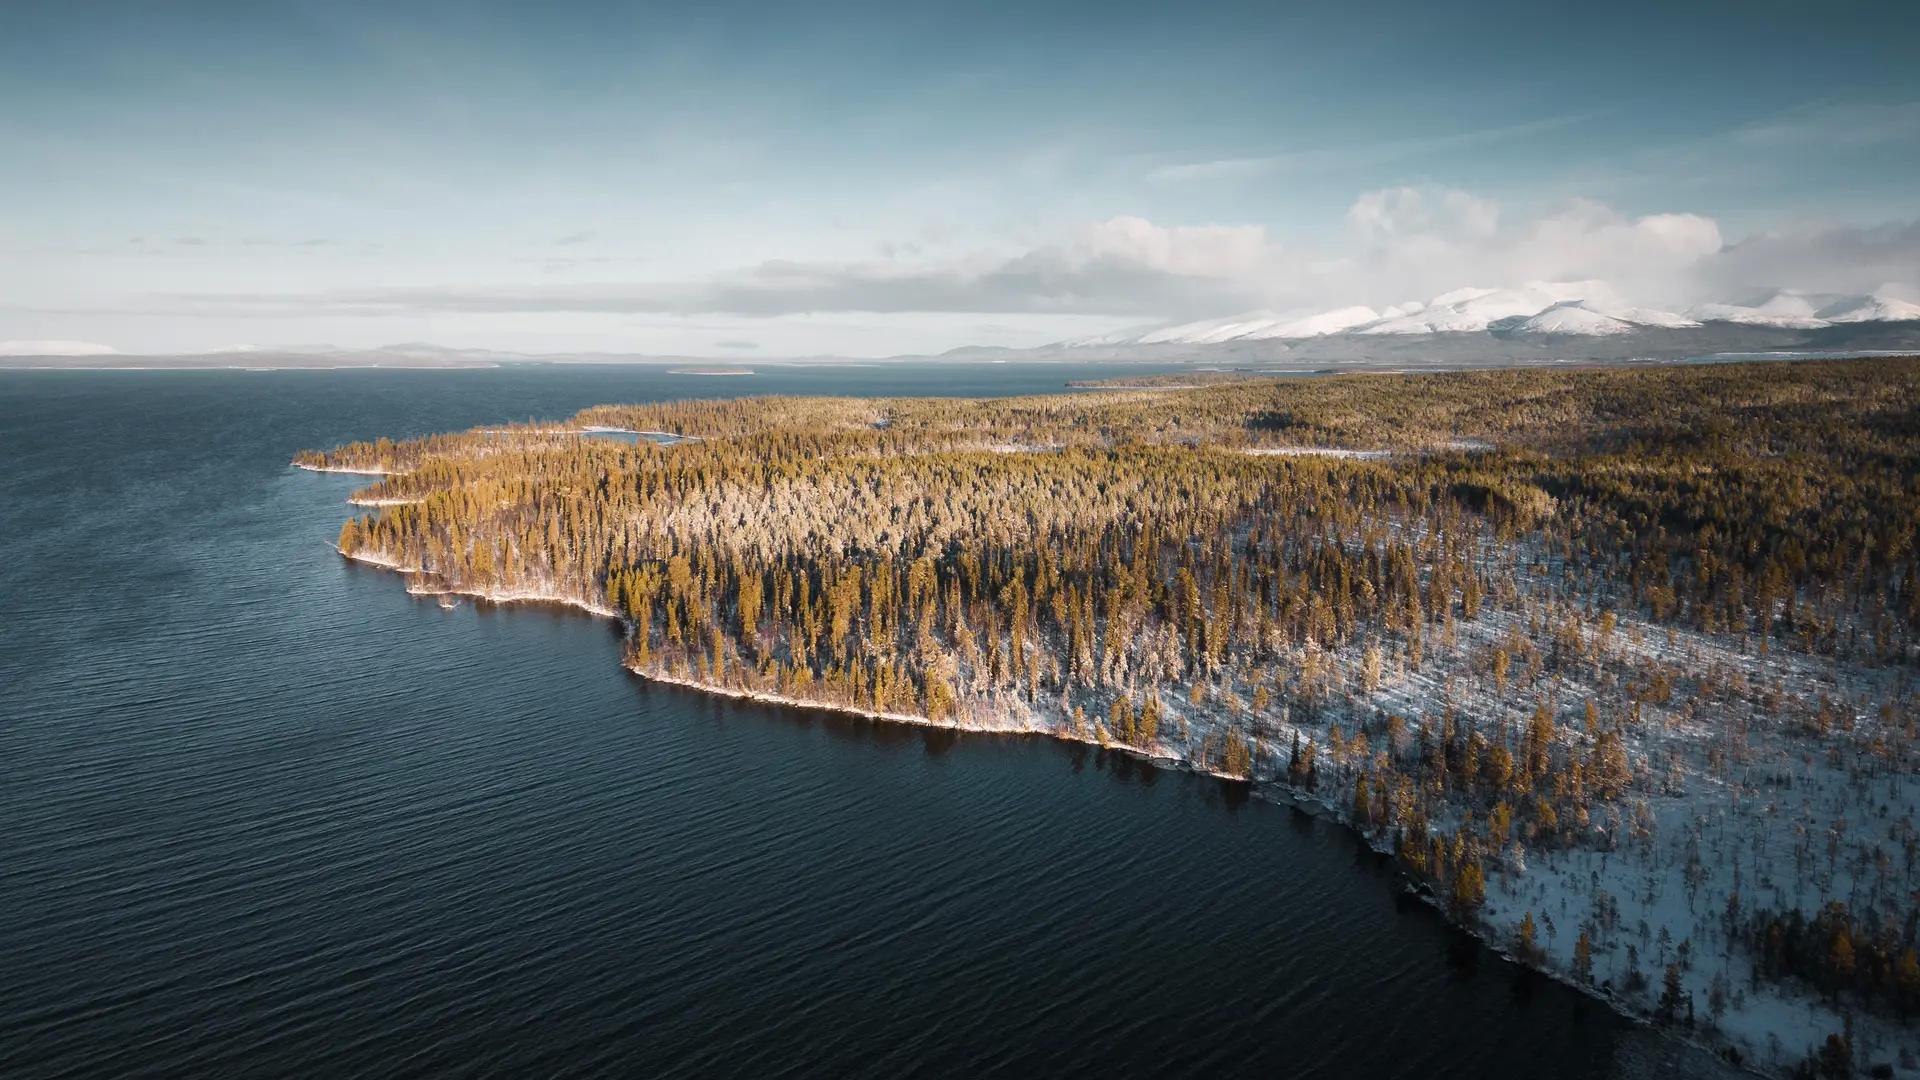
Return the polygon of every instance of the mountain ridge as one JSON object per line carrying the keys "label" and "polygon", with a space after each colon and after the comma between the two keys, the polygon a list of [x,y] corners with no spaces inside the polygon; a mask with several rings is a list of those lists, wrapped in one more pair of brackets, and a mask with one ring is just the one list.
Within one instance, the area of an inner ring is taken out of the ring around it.
{"label": "mountain ridge", "polygon": [[1569,282],[1532,282],[1516,288],[1466,287],[1445,292],[1424,303],[1416,301],[1379,310],[1359,305],[1316,311],[1279,312],[1264,310],[1060,342],[1042,348],[1096,348],[1135,345],[1206,345],[1265,340],[1301,341],[1336,335],[1405,336],[1486,333],[1568,337],[1628,335],[1642,328],[1689,329],[1713,323],[1813,331],[1841,324],[1920,322],[1920,304],[1886,294],[1889,286],[1863,295],[1821,295],[1779,288],[1741,302],[1710,302],[1675,311],[1631,304],[1603,280]]}

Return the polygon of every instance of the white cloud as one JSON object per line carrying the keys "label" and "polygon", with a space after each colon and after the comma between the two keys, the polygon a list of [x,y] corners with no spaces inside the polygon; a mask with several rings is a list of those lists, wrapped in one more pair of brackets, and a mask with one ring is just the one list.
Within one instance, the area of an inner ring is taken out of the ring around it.
{"label": "white cloud", "polygon": [[1584,116],[1562,116],[1510,125],[1430,136],[1420,136],[1343,146],[1311,148],[1253,156],[1238,156],[1160,166],[1148,172],[1147,179],[1155,183],[1183,183],[1243,179],[1267,175],[1321,173],[1347,169],[1376,168],[1400,161],[1438,153],[1482,147],[1496,143],[1543,134],[1578,123]]}
{"label": "white cloud", "polygon": [[349,290],[306,296],[275,294],[198,294],[178,298],[197,305],[263,313],[287,307],[326,310],[338,314],[389,315],[436,311],[476,313],[553,312],[684,315],[729,314],[767,317],[815,312],[1172,315],[1243,305],[1257,299],[1259,283],[1272,272],[1280,251],[1262,226],[1161,226],[1136,217],[1117,217],[1077,227],[1059,240],[1010,255],[977,252],[939,261],[815,262],[778,259],[710,278],[679,281],[483,287],[428,286]]}
{"label": "white cloud", "polygon": [[1773,118],[1738,129],[1734,134],[1736,141],[1759,147],[1788,148],[1825,147],[1864,147],[1920,139],[1920,101],[1895,103],[1843,103],[1806,106]]}
{"label": "white cloud", "polygon": [[1106,260],[1121,260],[1152,271],[1176,275],[1206,278],[1244,277],[1264,271],[1279,254],[1264,226],[1159,226],[1139,217],[1122,216],[1085,226],[1064,251],[1038,253],[1042,259],[1057,259],[1083,268]]}
{"label": "white cloud", "polygon": [[1651,303],[1671,303],[1686,287],[1701,263],[1721,250],[1722,238],[1717,223],[1710,218],[1684,213],[1658,213],[1631,219],[1595,202],[1579,201],[1532,223],[1515,240],[1509,257],[1515,270],[1539,279],[1568,280],[1595,278],[1611,281],[1624,291]]}
{"label": "white cloud", "polygon": [[446,313],[567,317],[593,314],[770,319],[859,312],[899,320],[982,314],[1051,319],[1110,317],[1140,322],[1212,317],[1257,307],[1283,309],[1395,304],[1467,286],[1510,287],[1538,281],[1606,281],[1624,301],[1672,310],[1703,301],[1732,299],[1762,285],[1822,291],[1869,291],[1882,283],[1920,280],[1920,223],[1894,224],[1870,229],[1831,227],[1767,234],[1728,244],[1714,219],[1685,211],[1630,215],[1593,200],[1573,199],[1541,213],[1517,214],[1489,199],[1446,187],[1395,187],[1362,193],[1347,207],[1345,235],[1315,247],[1282,244],[1262,225],[1164,225],[1128,215],[1087,222],[1022,250],[941,255],[892,247],[883,258],[843,262],[775,260],[708,277],[636,282],[388,287],[313,294],[204,294],[182,297],[197,314],[310,315],[410,318]]}
{"label": "white cloud", "polygon": [[9,340],[0,342],[0,355],[9,356],[83,356],[115,354],[119,351],[111,346],[92,342],[71,340]]}
{"label": "white cloud", "polygon": [[1732,296],[1742,291],[1782,285],[1809,291],[1851,293],[1881,291],[1904,297],[1920,279],[1920,220],[1865,227],[1839,226],[1807,226],[1755,235],[1732,244],[1703,268],[1702,283],[1706,290],[1719,296]]}
{"label": "white cloud", "polygon": [[1510,286],[1532,281],[1609,280],[1625,293],[1651,303],[1669,302],[1700,261],[1714,254],[1723,245],[1717,224],[1693,214],[1655,214],[1633,218],[1591,200],[1573,200],[1539,216],[1516,220],[1493,201],[1452,189],[1399,187],[1365,193],[1356,199],[1346,214],[1358,250],[1335,256],[1320,275],[1341,298],[1388,304],[1407,297],[1428,297],[1463,285]]}
{"label": "white cloud", "polygon": [[1396,187],[1361,194],[1347,211],[1347,220],[1369,244],[1382,245],[1417,236],[1446,236],[1468,238],[1485,238],[1497,232],[1500,211],[1498,204],[1457,190]]}

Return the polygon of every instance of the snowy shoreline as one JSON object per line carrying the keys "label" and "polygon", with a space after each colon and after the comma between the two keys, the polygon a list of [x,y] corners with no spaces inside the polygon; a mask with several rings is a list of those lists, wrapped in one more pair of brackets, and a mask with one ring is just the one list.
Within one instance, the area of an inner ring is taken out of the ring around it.
{"label": "snowy shoreline", "polygon": [[311,472],[371,476],[383,476],[400,475],[392,470],[376,468],[363,468],[339,466],[314,465],[296,461],[291,463],[297,468]]}
{"label": "snowy shoreline", "polygon": [[[1285,803],[1348,830],[1355,839],[1375,853],[1391,858],[1394,852],[1387,840],[1354,823],[1337,797],[1292,785],[1282,771],[1265,774],[1256,764],[1253,776],[1233,776],[1160,750],[1163,742],[1147,749],[1100,738],[1091,727],[1083,732],[1031,712],[961,720],[934,720],[922,714],[865,709],[852,705],[719,684],[640,666],[623,658],[620,665],[634,676],[654,682],[758,704],[817,710],[865,719],[943,730],[984,734],[1038,736],[1121,753],[1161,767],[1247,784],[1253,794],[1273,804]],[[1633,1024],[1652,1030],[1709,1058],[1715,1065],[1759,1076],[1777,1075],[1791,1063],[1773,1060],[1773,1070],[1753,1052],[1752,1031],[1739,1039],[1727,1028],[1717,1041],[1696,1030],[1658,1023],[1652,1006],[1608,986],[1579,979],[1564,957],[1545,947],[1532,957],[1521,957],[1510,946],[1505,920],[1508,905],[1490,890],[1485,917],[1464,922],[1451,915],[1441,898],[1395,864],[1395,877],[1404,891],[1425,903],[1445,924],[1468,935],[1501,958],[1585,995]],[[629,626],[624,616],[609,607],[544,589],[478,589],[449,586],[437,581],[407,585],[410,595],[459,596],[501,604],[554,604]],[[347,553],[334,548],[348,560],[404,574],[430,572],[379,553]],[[1740,1063],[1729,1062],[1723,1053],[1728,1045],[1738,1045],[1744,1056]],[[1801,1005],[1796,994],[1774,1000],[1793,1009]]]}
{"label": "snowy shoreline", "polygon": [[[597,617],[620,619],[619,615],[611,609],[555,592],[536,590],[484,590],[429,583],[425,584],[410,584],[406,587],[410,595],[425,596],[459,596],[503,605],[516,603],[557,605],[572,608]],[[403,563],[382,553],[347,552],[335,545],[330,545],[337,554],[350,561],[403,574],[431,574],[417,565]]]}
{"label": "snowy shoreline", "polygon": [[[644,668],[623,660],[620,667],[642,679],[738,700],[828,712],[867,719],[942,730],[984,734],[1037,736],[1124,753],[1155,765],[1250,785],[1256,789],[1272,785],[1303,801],[1312,797],[1278,781],[1261,781],[1196,767],[1183,759],[1116,742],[1102,743],[1099,739],[1036,720],[1023,723],[1017,719],[937,721],[922,714],[872,710],[841,703],[723,685]],[[478,589],[431,583],[408,583],[407,593],[417,596],[457,596],[498,604],[535,604],[567,607],[592,616],[614,620],[627,627],[627,618],[610,608],[551,591]],[[348,553],[331,544],[334,551],[349,561],[402,574],[432,574],[419,566],[403,563],[382,553]]]}
{"label": "snowy shoreline", "polygon": [[[870,720],[964,733],[1033,736],[1123,753],[1160,767],[1246,784],[1255,795],[1277,805],[1284,803],[1343,828],[1370,850],[1390,858],[1393,852],[1380,841],[1352,824],[1334,802],[1281,780],[1241,777],[1195,766],[1188,761],[1115,742],[1106,742],[1053,724],[1006,721],[936,721],[922,714],[870,710],[851,705],[722,685],[648,669],[624,660],[619,665],[634,676],[652,682],[742,701],[827,712]],[[1582,983],[1554,967],[1525,960],[1498,945],[1491,927],[1467,925],[1451,917],[1433,893],[1413,888],[1413,881],[1395,869],[1406,890],[1428,905],[1449,926],[1469,935],[1490,951],[1515,964],[1552,979],[1603,1004],[1632,1023],[1651,1026],[1651,1017],[1637,1012],[1617,996]],[[533,590],[493,590],[409,584],[406,591],[417,596],[459,596],[499,604],[550,604],[570,608],[595,617],[613,619],[625,627],[628,621],[612,609],[553,592]],[[335,546],[334,550],[347,560],[401,574],[429,572],[378,553],[348,553]],[[1710,1053],[1714,1048],[1673,1031],[1665,1033]]]}

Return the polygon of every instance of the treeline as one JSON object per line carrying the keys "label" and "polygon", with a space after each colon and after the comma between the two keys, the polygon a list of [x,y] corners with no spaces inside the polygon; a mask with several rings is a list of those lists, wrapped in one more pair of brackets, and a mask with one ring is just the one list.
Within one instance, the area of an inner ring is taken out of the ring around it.
{"label": "treeline", "polygon": [[[840,499],[842,509],[773,528],[816,547],[890,547],[896,558],[1017,520],[1018,511],[1073,516],[1108,477],[1087,474],[1086,457],[1200,447],[1229,452],[1281,444],[1404,449],[1375,497],[1418,510],[1438,502],[1487,520],[1509,536],[1540,529],[1572,559],[1582,586],[1611,590],[1649,616],[1712,632],[1745,631],[1814,649],[1895,652],[1920,628],[1920,583],[1911,571],[1916,542],[1912,401],[1920,386],[1911,361],[1858,363],[1328,378],[1232,384],[1215,388],[981,401],[762,399],[594,408],[568,422],[703,435],[711,441],[670,453],[544,433],[437,436],[415,442],[358,444],[301,461],[402,471],[369,495],[399,499],[501,478],[600,486],[616,502],[623,482],[640,498],[698,494],[717,508],[783,514],[789,509],[766,497],[788,482],[797,497],[826,484],[896,487],[889,499]],[[1213,455],[1188,451],[1171,468],[1230,475],[1236,484],[1317,467],[1346,473],[1372,464],[1297,457],[1223,464]],[[919,536],[861,529],[874,510],[925,525]],[[1016,454],[967,455],[1012,446],[1078,449],[1051,462]],[[1027,472],[1027,485],[969,483],[967,472]],[[1019,500],[997,516],[967,501],[974,496]],[[1035,495],[1057,473],[1073,486],[1058,497]],[[1486,441],[1492,452],[1444,449]],[[934,505],[910,495],[951,494]]]}
{"label": "treeline", "polygon": [[[1369,643],[1373,657],[1418,669],[1432,635],[1478,615],[1488,593],[1517,596],[1509,575],[1546,569],[1562,602],[1545,634],[1516,636],[1502,663],[1526,657],[1536,671],[1576,661],[1608,633],[1611,606],[1656,621],[1876,660],[1910,657],[1920,620],[1920,585],[1914,571],[1917,364],[1901,362],[1237,382],[1205,389],[973,401],[772,399],[596,407],[566,423],[698,434],[706,441],[665,448],[604,442],[533,425],[301,455],[304,463],[392,470],[364,495],[401,504],[345,525],[339,543],[481,587],[533,583],[629,612],[645,660],[872,708],[951,709],[1010,695],[1032,708],[1044,693],[1104,715],[1115,693],[1140,698],[1223,682],[1306,708],[1348,683],[1336,654]],[[1379,443],[1432,446],[1499,434],[1509,444],[1370,460],[1241,453],[1277,435],[1351,440],[1362,416]],[[1450,761],[1499,762],[1500,753],[1448,737]],[[1061,450],[997,453],[1022,438]]]}

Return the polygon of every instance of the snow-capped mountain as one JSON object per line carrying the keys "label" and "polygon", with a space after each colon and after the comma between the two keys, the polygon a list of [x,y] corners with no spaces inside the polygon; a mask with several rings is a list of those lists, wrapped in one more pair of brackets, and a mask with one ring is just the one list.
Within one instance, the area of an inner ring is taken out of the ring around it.
{"label": "snow-capped mountain", "polygon": [[1372,323],[1384,316],[1367,306],[1350,306],[1293,318],[1268,329],[1248,336],[1254,338],[1300,339],[1339,333]]}
{"label": "snow-capped mountain", "polygon": [[1567,301],[1520,320],[1505,329],[1511,333],[1529,334],[1594,336],[1631,333],[1640,328],[1636,323],[1591,309],[1579,301]]}
{"label": "snow-capped mountain", "polygon": [[1205,320],[1156,329],[1139,336],[1136,341],[1141,344],[1208,344],[1233,340],[1258,334],[1263,335],[1282,322],[1283,317],[1272,312],[1259,311],[1211,320]]}
{"label": "snow-capped mountain", "polygon": [[1816,316],[1816,304],[1803,294],[1792,290],[1779,290],[1752,303],[1710,303],[1698,305],[1687,313],[1694,318],[1706,322],[1723,322],[1802,329],[1818,328],[1827,325],[1827,321]]}
{"label": "snow-capped mountain", "polygon": [[1489,328],[1513,334],[1600,336],[1633,333],[1649,328],[1693,328],[1703,324],[1674,313],[1650,308],[1601,303],[1589,300],[1562,301],[1526,319],[1503,321]]}
{"label": "snow-capped mountain", "polygon": [[1829,324],[1844,324],[1866,322],[1899,322],[1920,320],[1920,305],[1880,294],[1881,293],[1844,297],[1817,310],[1816,316]]}
{"label": "snow-capped mountain", "polygon": [[1805,329],[1815,329],[1829,326],[1878,322],[1902,322],[1920,320],[1920,304],[1890,296],[1885,288],[1872,293],[1842,296],[1808,294],[1793,290],[1778,290],[1750,304],[1702,304],[1691,310],[1690,314],[1702,320]]}
{"label": "snow-capped mountain", "polygon": [[1626,305],[1605,282],[1536,282],[1516,289],[1464,288],[1441,294],[1428,302],[1410,301],[1380,309],[1357,305],[1315,312],[1282,313],[1259,311],[1144,330],[1129,330],[1063,343],[1065,347],[1181,344],[1192,345],[1275,340],[1302,340],[1342,334],[1379,335],[1411,335],[1484,332],[1498,327],[1509,332],[1555,334],[1614,334],[1642,327],[1688,327],[1700,324],[1672,312]]}
{"label": "snow-capped mountain", "polygon": [[1815,330],[1843,324],[1920,321],[1920,304],[1890,296],[1886,289],[1863,295],[1832,297],[1779,289],[1740,303],[1704,303],[1682,313],[1627,303],[1606,281],[1533,282],[1516,288],[1467,287],[1440,294],[1427,302],[1412,301],[1379,309],[1358,305],[1319,311],[1276,312],[1263,310],[1199,321],[1124,331],[1062,343],[1063,348],[1217,344],[1268,341],[1286,342],[1349,335],[1391,337],[1490,333],[1502,336],[1608,337],[1654,330],[1699,329],[1709,323],[1796,330]]}
{"label": "snow-capped mountain", "polygon": [[1327,311],[1282,313],[1259,311],[1144,330],[1127,331],[1074,341],[1070,345],[1171,344],[1210,344],[1237,340],[1304,339],[1342,332],[1378,321],[1383,314],[1365,306],[1352,306]]}
{"label": "snow-capped mountain", "polygon": [[1600,282],[1547,283],[1537,282],[1516,289],[1467,288],[1445,293],[1436,297],[1418,312],[1386,319],[1358,329],[1362,334],[1413,334],[1482,332],[1500,320],[1537,315],[1557,304],[1591,298],[1608,302],[1614,298],[1613,289]]}
{"label": "snow-capped mountain", "polygon": [[1622,320],[1643,326],[1662,328],[1694,328],[1702,325],[1699,321],[1689,318],[1682,314],[1658,309],[1634,306],[1607,308],[1605,313]]}

